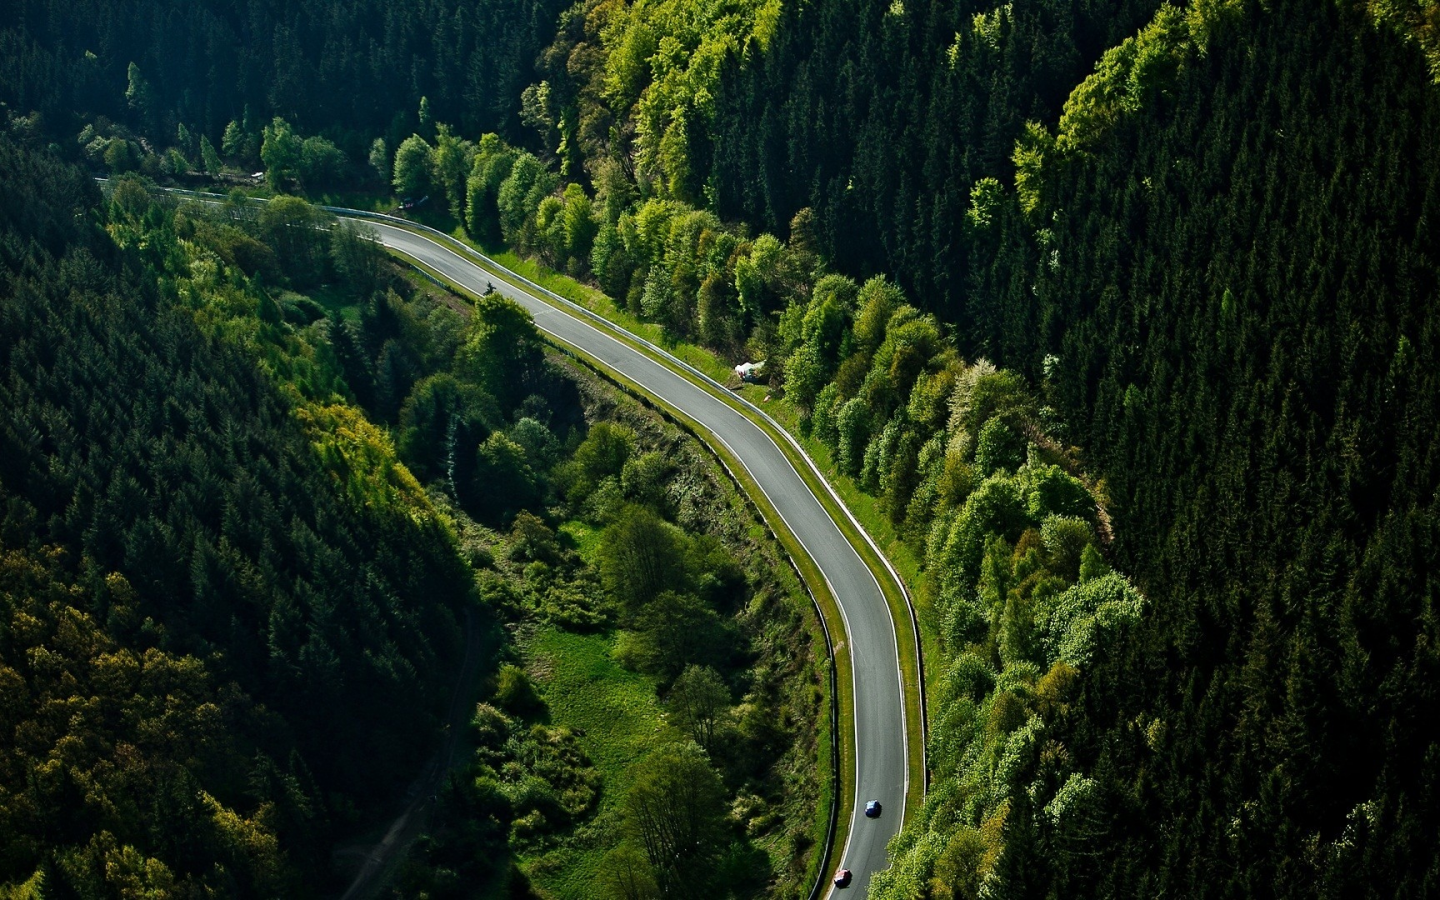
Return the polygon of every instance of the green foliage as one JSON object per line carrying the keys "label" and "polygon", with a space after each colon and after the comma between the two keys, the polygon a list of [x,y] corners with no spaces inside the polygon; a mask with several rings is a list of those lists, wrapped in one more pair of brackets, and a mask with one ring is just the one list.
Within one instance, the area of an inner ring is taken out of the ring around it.
{"label": "green foliage", "polygon": [[748,254],[737,261],[735,275],[739,302],[750,320],[757,320],[761,314],[771,311],[777,304],[777,297],[782,279],[784,248],[778,239],[769,233],[758,236],[752,243]]}
{"label": "green foliage", "polygon": [[276,190],[284,190],[290,182],[299,175],[304,151],[304,142],[283,118],[277,116],[264,128],[260,156],[265,168],[267,182]]}
{"label": "green foliage", "polygon": [[[3,893],[19,898],[44,896],[47,890],[121,892],[142,885],[154,890],[199,889],[219,883],[215,877],[175,871],[181,861],[143,823],[143,810],[153,803],[167,803],[170,820],[160,834],[188,832],[193,855],[225,862],[238,882],[263,890],[280,890],[295,876],[278,853],[274,804],[245,817],[206,794],[223,782],[210,773],[244,767],[221,724],[221,716],[238,714],[237,698],[227,701],[217,689],[215,676],[199,658],[123,646],[73,601],[87,591],[66,578],[61,549],[53,547],[31,554],[6,549],[0,569],[0,611],[11,626],[0,659],[0,675],[8,698],[4,727],[32,735],[27,745],[11,744],[5,751],[7,810],[32,809],[30,822],[7,816],[4,864],[7,872],[42,861],[60,863],[47,877],[43,870]],[[122,616],[138,616],[142,600],[122,575],[110,574],[103,588]],[[175,778],[201,792],[196,799],[178,803],[166,796]],[[67,746],[65,770],[57,772],[49,754]],[[244,714],[236,722],[253,738],[259,722]],[[78,782],[87,785],[84,801],[72,794]],[[70,837],[56,841],[53,835],[62,831]]]}
{"label": "green foliage", "polygon": [[899,288],[886,280],[884,276],[876,276],[865,282],[858,294],[856,304],[859,311],[855,317],[854,330],[857,352],[863,354],[873,354],[885,339],[887,326],[895,312],[905,303],[904,294]]}
{"label": "green foliage", "polygon": [[477,501],[477,513],[486,521],[497,522],[512,515],[520,509],[537,504],[539,485],[538,476],[529,463],[525,449],[503,433],[498,431],[489,435],[477,448],[474,473],[474,495]]}
{"label": "green foliage", "polygon": [[861,398],[857,397],[845,402],[840,408],[836,418],[837,446],[837,465],[842,472],[851,476],[859,474],[866,446],[871,434],[872,422],[870,409]]}
{"label": "green foliage", "polygon": [[[283,196],[274,199],[262,208],[256,220],[256,235],[273,250],[281,271],[294,284],[307,287],[316,285],[324,279],[330,260],[330,227],[334,220],[333,216],[297,197]],[[352,245],[347,242],[342,245],[348,250]],[[359,247],[355,256],[359,257]]]}
{"label": "green foliage", "polygon": [[232,119],[227,124],[223,133],[221,150],[225,157],[234,161],[246,162],[251,154],[252,140],[242,129],[240,122]]}
{"label": "green foliage", "polygon": [[143,75],[138,65],[132,61],[127,67],[127,85],[124,96],[128,107],[144,125],[153,127],[159,119],[162,111],[157,104],[154,91],[149,81]]}
{"label": "green foliage", "polygon": [[516,160],[516,152],[504,144],[496,134],[485,134],[476,148],[471,170],[466,185],[466,223],[471,236],[483,241],[497,241],[501,238],[498,204],[499,189],[510,174]]}
{"label": "green foliage", "polygon": [[1082,81],[1071,95],[1060,118],[1058,149],[1063,152],[1084,150],[1097,144],[1121,116],[1155,103],[1155,95],[1170,86],[1180,62],[1181,52],[1190,39],[1190,20],[1179,8],[1162,6],[1154,20],[1133,37],[1127,38],[1103,55],[1094,74]]}
{"label": "green foliage", "polygon": [[542,359],[539,336],[530,314],[512,300],[495,291],[476,300],[469,336],[458,357],[459,370],[467,378],[482,386],[506,408],[512,408],[535,387]]}
{"label": "green foliage", "polygon": [[244,0],[234,7],[177,13],[172,3],[144,0],[116,16],[111,6],[95,0],[66,0],[61,4],[4,24],[15,64],[5,74],[4,96],[18,116],[37,109],[45,121],[66,129],[74,112],[129,124],[154,147],[168,146],[182,122],[192,134],[218,137],[234,123],[235,139],[221,145],[224,158],[253,172],[262,124],[279,115],[310,133],[323,133],[356,157],[379,134],[392,150],[419,124],[417,111],[423,95],[429,121],[419,130],[433,141],[436,122],[451,122],[467,136],[500,130],[514,141],[523,135],[518,116],[521,91],[534,77],[534,59],[554,36],[556,19],[565,4],[556,0],[499,0],[478,10],[460,0],[444,0],[421,7],[370,3],[354,8],[312,3],[262,4]]}
{"label": "green foliage", "polygon": [[599,224],[593,245],[590,262],[590,268],[599,286],[611,296],[622,297],[627,295],[633,270],[633,266],[618,228],[614,223],[606,221]]}
{"label": "green foliage", "polygon": [[[942,545],[937,547],[929,566],[941,579],[943,613],[949,617],[967,616],[968,596],[981,576],[980,566],[987,540],[993,535],[1014,542],[1029,520],[1022,496],[1015,480],[998,473],[988,478],[968,496],[958,514],[949,525]],[[952,645],[964,641],[974,623],[970,618],[959,618],[950,629]]]}
{"label": "green foliage", "polygon": [[[521,714],[509,715],[483,702],[477,706],[470,725],[477,749],[467,768],[451,782],[439,800],[435,822],[418,848],[422,860],[410,863],[400,880],[407,890],[442,896],[478,885],[504,885],[509,867],[506,850],[529,851],[554,843],[556,835],[592,814],[599,796],[600,778],[572,728],[528,725]],[[502,678],[521,670],[505,666]]]}
{"label": "green foliage", "polygon": [[[467,194],[467,181],[476,157],[476,149],[474,144],[455,135],[448,125],[441,123],[437,129],[436,142],[431,159],[434,182],[446,199],[451,215],[457,220],[463,220]],[[415,192],[413,188],[407,192],[413,196]]]}
{"label": "green foliage", "polygon": [[665,591],[684,586],[686,579],[683,538],[679,532],[647,507],[627,506],[606,530],[598,565],[606,588],[632,619],[640,619],[647,605]]}
{"label": "green foliage", "polygon": [[518,419],[508,432],[509,437],[523,448],[527,460],[540,471],[547,471],[559,461],[561,452],[561,445],[554,433],[537,419],[527,416]]}
{"label": "green foliage", "polygon": [[[0,882],[20,882],[43,870],[46,890],[81,896],[226,893],[293,894],[319,889],[337,831],[377,812],[429,752],[460,655],[460,612],[474,597],[447,524],[396,458],[387,436],[353,408],[313,401],[334,396],[328,362],[277,316],[278,306],[207,245],[222,229],[119,185],[107,211],[86,175],[0,139],[4,294],[0,304],[0,357],[7,366],[0,431],[0,622],[0,731],[32,735],[27,741],[1,740]],[[280,230],[300,209],[283,205],[267,226]]]}
{"label": "green foliage", "polygon": [[431,193],[434,182],[434,150],[426,140],[417,134],[413,134],[399,144],[394,155],[391,183],[399,197],[418,199]]}
{"label": "green foliage", "polygon": [[804,407],[811,407],[820,390],[829,382],[822,357],[814,345],[807,343],[800,345],[785,362],[785,391]]}
{"label": "green foliage", "polygon": [[[698,460],[670,429],[657,435],[652,421],[621,416],[627,426],[596,420],[569,460],[557,463],[557,482],[588,472],[599,483],[589,504],[572,495],[559,509],[588,519],[564,523],[557,534],[537,514],[517,513],[504,549],[486,558],[500,573],[484,573],[486,600],[520,618],[523,653],[549,720],[574,729],[578,747],[595,759],[601,797],[594,822],[570,831],[549,813],[563,792],[555,778],[525,779],[509,763],[490,763],[515,783],[499,786],[515,803],[510,845],[539,890],[579,899],[614,879],[655,891],[655,877],[644,853],[625,843],[622,824],[629,787],[644,774],[642,759],[677,738],[702,744],[722,783],[720,808],[745,829],[721,822],[713,865],[718,879],[749,894],[760,889],[769,871],[804,852],[792,837],[807,830],[813,799],[800,800],[795,785],[812,778],[815,748],[792,736],[805,733],[787,724],[808,721],[820,710],[811,677],[792,654],[803,629],[803,607],[781,602],[769,580],[769,560],[757,557],[731,506],[715,506]],[[644,592],[626,578],[648,569],[615,558],[657,547],[666,550],[660,589],[646,603],[620,602],[626,593]],[[504,731],[488,716],[483,742],[494,745]],[[747,695],[733,708],[729,680],[747,684]],[[656,700],[657,688],[669,713],[667,726]],[[593,410],[615,415],[606,397]],[[753,653],[770,663],[750,670]],[[778,844],[775,852],[763,852],[761,839]],[[785,878],[802,878],[798,860]],[[608,494],[603,516],[595,498]]]}
{"label": "green foliage", "polygon": [[[1086,521],[1094,521],[1096,508],[1095,501],[1080,481],[1061,470],[1059,466],[1039,464],[1033,461],[1019,472],[1029,514],[1032,519],[1039,521],[1051,515]],[[981,452],[977,447],[977,461]]]}
{"label": "green foliage", "polygon": [[523,669],[509,663],[501,666],[497,675],[495,698],[500,707],[513,715],[523,716],[534,712],[540,707],[540,701],[532,683]]}
{"label": "green foliage", "polygon": [[628,621],[632,630],[623,636],[615,657],[629,667],[667,679],[674,678],[692,665],[724,665],[730,656],[733,640],[716,611],[695,594],[666,590],[635,610]]}
{"label": "green foliage", "polygon": [[1086,545],[1082,552],[1078,573],[1078,577],[1081,582],[1086,582],[1103,576],[1111,572],[1110,567],[1096,548],[1092,545]]}
{"label": "green foliage", "polygon": [[1376,2],[1367,4],[1366,9],[1375,21],[1392,29],[1406,40],[1417,44],[1425,55],[1432,81],[1440,83],[1440,35],[1436,26],[1440,16],[1435,3],[1430,0],[1391,0],[1391,2]]}
{"label": "green foliage", "polygon": [[205,173],[213,175],[219,175],[223,168],[223,162],[207,135],[201,135],[200,139],[201,157]]}
{"label": "green foliage", "polygon": [[673,723],[689,734],[702,749],[713,756],[716,746],[716,740],[731,700],[729,690],[713,668],[690,665],[675,679],[666,702]]}
{"label": "green foliage", "polygon": [[[772,363],[820,436],[927,558],[950,670],[972,656],[1005,684],[965,696],[934,722],[935,801],[902,835],[877,895],[1194,893],[1196,870],[1221,894],[1267,884],[1279,895],[1416,894],[1436,878],[1429,846],[1436,737],[1412,712],[1430,703],[1434,456],[1434,182],[1424,149],[1435,145],[1434,4],[1112,0],[1083,4],[925,5],[863,0],[824,4],[593,3],[568,10],[551,36],[554,9],[498,3],[460,17],[447,1],[383,17],[264,11],[265,47],[246,47],[228,24],[202,13],[185,20],[222,59],[202,90],[165,28],[146,47],[111,22],[174,20],[162,15],[113,18],[70,0],[48,13],[26,13],[7,79],[41,113],[16,133],[93,108],[138,130],[95,124],[78,151],[114,171],[181,172],[196,152],[189,135],[225,132],[224,155],[254,160],[260,121],[279,114],[356,148],[383,130],[389,147],[411,130],[422,93],[426,136],[529,124],[567,178],[588,174],[596,199],[550,180],[539,161],[482,138],[465,187],[467,227],[581,275],[586,261],[603,288],[677,337]],[[383,411],[415,373],[385,305],[357,329],[324,324],[330,349],[268,362],[310,396],[332,389],[325,354],[334,353],[347,390]],[[1038,625],[1070,592],[1113,581],[1107,556],[1158,600],[1133,622],[1121,600],[1072,617],[1084,666],[1039,670]],[[297,302],[186,278],[210,318],[259,348],[294,340],[284,322],[310,316]],[[266,240],[207,224],[183,236],[216,254],[198,265],[295,285]],[[637,461],[592,478],[565,464],[555,478],[601,516],[619,515],[627,496],[658,507],[653,474]],[[191,252],[156,236],[118,185],[115,240],[158,267]],[[849,277],[891,276],[838,306],[821,259]],[[96,846],[85,865],[141,871],[122,849]],[[131,57],[75,59],[73,46],[135,46]],[[535,593],[557,609],[580,608],[549,588],[537,569]],[[69,22],[93,23],[96,40],[75,41]],[[1074,443],[1097,479],[1076,478]],[[1195,790],[1202,756],[1217,774]]]}
{"label": "green foliage", "polygon": [[634,434],[629,429],[606,422],[598,422],[590,428],[585,439],[576,449],[570,462],[561,474],[572,500],[583,502],[605,478],[620,476],[633,448]]}
{"label": "green foliage", "polygon": [[668,482],[674,473],[673,461],[664,454],[657,451],[653,451],[626,460],[621,472],[620,486],[627,499],[663,513],[668,508],[667,493]]}
{"label": "green foliage", "polygon": [[382,180],[389,181],[393,171],[390,160],[388,148],[384,138],[376,138],[371,144],[367,157],[367,161],[370,167]]}
{"label": "green foliage", "polygon": [[1044,519],[1041,529],[1041,536],[1044,547],[1050,555],[1050,568],[1067,580],[1088,580],[1088,572],[1082,574],[1082,561],[1088,558],[1098,558],[1098,551],[1093,550],[1094,536],[1089,524],[1082,519],[1050,516]]}
{"label": "green foliage", "polygon": [[108,171],[113,174],[121,174],[133,171],[138,168],[139,162],[138,153],[134,144],[124,139],[115,139],[108,142],[103,154],[103,160]]}
{"label": "green foliage", "polygon": [[577,275],[588,267],[599,226],[590,200],[578,184],[570,183],[564,189],[562,210],[559,217],[559,226],[553,246],[556,258],[563,263],[561,267]]}
{"label": "green foliage", "polygon": [[842,405],[837,387],[832,382],[825,385],[818,394],[812,408],[812,427],[814,435],[832,449],[836,448],[839,439],[838,414]]}
{"label": "green foliage", "polygon": [[[607,508],[623,519],[625,497],[694,526],[707,517],[695,474],[678,475],[673,451],[633,453],[634,432],[598,422],[569,462],[555,432],[573,424],[551,393],[531,322],[494,296],[480,302],[465,337],[448,306],[425,307],[379,261],[373,244],[349,229],[336,229],[300,200],[280,201],[273,212],[245,208],[158,210],[144,193],[119,184],[114,239],[164,264],[189,312],[206,330],[255,352],[294,397],[300,441],[341,503],[339,516],[427,534],[441,557],[454,551],[454,521],[436,510],[399,458],[458,501],[460,509],[495,519],[515,514],[516,551],[494,555],[466,536],[464,558],[476,567],[524,566],[520,579],[481,572],[481,593],[492,609],[565,628],[608,630],[617,617],[594,571],[577,566],[573,552],[523,506],[539,507],[552,470],[563,485],[572,473],[617,497]],[[810,791],[814,772],[770,769],[787,752],[809,760],[814,746],[790,745],[819,709],[804,679],[806,657],[789,657],[809,634],[752,560],[743,571],[722,543],[657,520],[674,539],[674,578],[646,602],[618,617],[627,625],[614,656],[667,682],[697,665],[735,677],[757,651],[776,662],[731,719],[725,688],[715,709],[685,720],[707,742],[725,727],[724,768],[760,794],[744,796],[742,821],[756,834],[792,835],[804,832],[811,799],[797,799],[788,823],[777,812],[796,784]],[[593,808],[599,789],[594,778],[574,778],[576,737],[562,726],[531,729],[529,741],[511,719],[504,739],[507,757],[489,772],[451,783],[434,803],[433,834],[420,844],[398,883],[444,896],[461,872],[473,884],[505,882],[508,862],[487,875],[463,860],[549,851]],[[355,667],[341,658],[332,618],[312,625],[310,596],[298,602],[281,592],[269,619],[280,671],[316,671],[322,690],[295,691],[294,703],[322,703],[338,712]],[[295,848],[294,834],[316,835],[303,861],[324,859],[329,832],[290,830],[244,804],[225,827],[264,852]],[[179,870],[141,844],[133,854],[123,838],[115,848],[95,843],[78,866],[126,877],[149,871],[152,887]],[[680,216],[658,245],[706,252],[724,266],[740,244],[711,230],[713,218]],[[768,855],[743,839],[723,856],[726,883],[757,886],[766,880]],[[542,686],[507,668],[498,677],[496,702],[528,715]],[[394,662],[409,646],[395,638],[371,656],[377,668],[392,663],[399,678],[429,676],[438,659]],[[566,244],[595,220],[587,198],[576,188],[559,201]],[[274,298],[244,279],[232,261],[268,258],[277,288]],[[430,584],[457,573],[420,555],[411,580]],[[340,399],[352,395],[377,419],[397,423],[398,454],[387,433]],[[367,697],[388,697],[390,688],[362,668]],[[329,282],[313,299],[290,292],[305,278]],[[359,548],[387,566],[403,542],[382,552],[369,542]],[[381,602],[343,582],[365,607],[391,608],[393,601]],[[375,592],[393,585],[365,568],[360,575]],[[779,628],[758,651],[760,634],[745,629]],[[351,793],[328,791],[326,801],[349,804]],[[453,618],[430,639],[455,636]],[[749,605],[751,578],[766,592]],[[714,521],[735,530],[733,509]],[[423,744],[431,731],[414,727],[412,742]],[[723,786],[718,809],[722,817],[729,804]],[[733,840],[722,820],[723,849]],[[506,391],[497,404],[487,386]],[[371,740],[397,741],[387,730]],[[430,710],[410,702],[412,716]],[[324,785],[340,783],[326,770]]]}
{"label": "green foliage", "polygon": [[718,854],[723,833],[724,791],[718,775],[697,746],[665,745],[641,762],[625,800],[625,825],[628,841],[644,856],[660,897],[680,896],[704,889],[711,881],[710,863]]}
{"label": "green foliage", "polygon": [[[977,230],[988,230],[998,224],[1003,202],[1003,189],[999,181],[992,177],[985,177],[977,180],[971,190],[969,207],[966,211],[967,222]],[[1020,179],[1017,172],[1017,184]]]}
{"label": "green foliage", "polygon": [[983,478],[995,472],[1013,473],[1023,463],[1025,456],[1025,444],[1023,438],[1001,418],[997,417],[987,421],[980,431],[975,451],[975,467],[977,475]]}
{"label": "green foliage", "polygon": [[1113,572],[1102,576],[1089,578],[1069,589],[1059,597],[1053,610],[1043,627],[1047,654],[1053,661],[1063,661],[1081,670],[1089,666],[1099,645],[1117,642],[1120,630],[1139,621],[1143,608],[1143,599],[1125,578]]}
{"label": "green foliage", "polygon": [[581,115],[577,136],[586,155],[595,156],[601,139],[599,115],[634,122],[633,136],[620,151],[628,156],[632,139],[639,180],[647,190],[689,201],[699,200],[705,160],[697,154],[713,114],[722,71],[750,48],[762,52],[773,35],[779,15],[779,4],[754,2],[736,5],[698,5],[671,0],[634,7],[615,4],[601,5],[585,20],[581,47],[593,47],[604,62],[552,71],[549,83],[554,105],[562,105],[577,93],[589,100]]}
{"label": "green foliage", "polygon": [[351,221],[335,223],[330,232],[330,255],[337,274],[351,286],[359,300],[369,300],[380,288],[383,282],[385,254],[375,230]]}
{"label": "green foliage", "polygon": [[296,170],[301,181],[309,191],[334,187],[343,180],[348,168],[348,161],[342,151],[328,139],[317,135],[304,139],[301,145]]}
{"label": "green foliage", "polygon": [[542,200],[558,188],[558,178],[546,169],[539,160],[529,153],[519,152],[508,173],[500,183],[495,197],[501,234],[505,241],[524,250],[531,250],[538,246],[537,233],[534,216]]}

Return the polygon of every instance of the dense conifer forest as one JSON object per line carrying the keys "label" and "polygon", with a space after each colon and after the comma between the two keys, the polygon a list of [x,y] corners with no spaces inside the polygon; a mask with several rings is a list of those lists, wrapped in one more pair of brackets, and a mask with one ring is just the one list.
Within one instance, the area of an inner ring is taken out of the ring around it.
{"label": "dense conifer forest", "polygon": [[310,133],[322,133],[351,152],[363,155],[374,137],[388,137],[392,148],[417,126],[420,97],[437,120],[455,122],[471,133],[494,130],[513,135],[519,128],[520,91],[530,82],[531,60],[551,35],[560,3],[386,3],[152,2],[86,3],[19,0],[0,11],[0,57],[8,103],[20,113],[36,112],[59,125],[78,113],[129,122],[157,144],[170,144],[178,125],[220,147],[228,122],[235,121],[253,134],[278,114]]}
{"label": "dense conifer forest", "polygon": [[461,647],[463,608],[473,590],[431,506],[376,433],[342,432],[342,422],[293,417],[290,402],[245,352],[199,328],[141,251],[127,254],[102,228],[142,230],[150,209],[144,191],[107,209],[85,173],[4,140],[4,198],[3,409],[5,608],[4,864],[7,878],[29,869],[84,896],[106,883],[180,891],[287,892],[327,868],[323,840],[393,790],[435,727]]}
{"label": "dense conifer forest", "polygon": [[[630,313],[736,361],[766,359],[772,387],[799,411],[800,427],[879,508],[922,562],[921,608],[940,653],[930,660],[932,793],[895,843],[875,896],[1424,896],[1440,890],[1436,583],[1440,478],[1436,207],[1440,200],[1440,7],[1425,0],[1362,4],[1329,0],[1047,0],[929,5],[898,0],[417,4],[130,4],[123,11],[60,0],[0,12],[0,90],[10,135],[94,171],[235,182],[262,167],[269,190],[430,196],[430,220],[598,285]],[[311,834],[334,809],[283,798],[349,790],[366,776],[266,718],[341,684],[396,691],[413,681],[433,716],[444,700],[434,674],[458,653],[462,586],[437,607],[408,606],[403,566],[362,552],[383,533],[393,554],[436,552],[414,532],[428,519],[349,521],[326,505],[324,470],[299,450],[332,420],[288,418],[276,404],[340,396],[371,412],[422,483],[446,482],[466,514],[494,526],[542,496],[567,505],[579,530],[633,528],[621,463],[603,490],[579,462],[542,472],[518,463],[520,397],[481,373],[459,379],[381,303],[353,327],[287,294],[246,317],[139,313],[169,309],[136,267],[175,270],[138,201],[131,222],[120,194],[95,238],[93,189],[50,157],[6,148],[7,363],[8,446],[0,464],[11,575],[39,625],[7,633],[30,648],[61,635],[62,596],[85,595],[68,659],[153,649],[156,670],[192,670],[192,709],[219,708],[250,765],[276,774],[240,783],[233,744],[154,749],[251,837],[225,876],[258,878],[267,835]],[[297,200],[261,221],[183,220],[175,241],[203,243],[248,278],[301,290],[319,258],[346,284],[367,277],[362,255],[285,239],[310,210]],[[322,562],[365,556],[370,604],[334,620]],[[609,583],[611,624],[631,632],[666,592]],[[127,391],[151,366],[192,373],[168,410]],[[202,578],[219,600],[172,622],[145,605],[158,592],[194,591]],[[138,840],[112,828],[114,847],[55,825],[77,859],[105,860]],[[520,733],[523,704],[476,717],[493,750]],[[92,374],[54,367],[58,335],[94,342]],[[450,467],[441,420],[457,416],[480,451]],[[154,488],[178,454],[203,486],[191,494]],[[411,878],[434,888],[460,815]],[[667,685],[688,670],[656,663],[641,639],[626,658]],[[566,583],[606,565],[581,553],[545,562]],[[277,321],[314,329],[308,350],[273,350]],[[277,394],[235,360],[239,342],[292,394]],[[360,631],[385,637],[383,658],[340,654]],[[19,845],[5,877],[28,876],[41,844]],[[53,370],[109,393],[56,392]],[[465,494],[486,473],[515,493]],[[670,594],[705,595],[678,567]],[[479,751],[476,784],[504,769]],[[574,788],[565,816],[584,816],[584,791]],[[454,801],[482,811],[485,792]],[[642,890],[669,891],[663,870]]]}

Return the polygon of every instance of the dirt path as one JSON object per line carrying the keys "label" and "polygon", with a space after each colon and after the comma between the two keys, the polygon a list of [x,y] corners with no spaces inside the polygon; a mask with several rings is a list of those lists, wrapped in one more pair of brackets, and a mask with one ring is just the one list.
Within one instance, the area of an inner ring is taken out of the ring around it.
{"label": "dirt path", "polygon": [[363,857],[359,870],[340,900],[369,900],[383,888],[389,876],[414,841],[424,833],[439,790],[449,772],[464,760],[456,760],[462,737],[469,720],[467,699],[479,662],[481,641],[473,611],[467,609],[465,625],[465,655],[446,716],[446,740],[406,792],[404,808],[392,822],[379,842],[372,845],[352,845],[335,851],[336,860],[357,855]]}

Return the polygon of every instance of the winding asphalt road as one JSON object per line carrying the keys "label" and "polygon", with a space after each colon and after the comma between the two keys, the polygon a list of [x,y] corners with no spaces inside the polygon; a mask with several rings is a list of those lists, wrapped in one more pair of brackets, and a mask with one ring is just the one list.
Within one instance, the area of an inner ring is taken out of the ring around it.
{"label": "winding asphalt road", "polygon": [[[684,411],[738,458],[821,570],[840,606],[845,621],[854,682],[856,774],[848,842],[837,857],[855,876],[845,894],[864,897],[872,874],[887,866],[886,842],[900,829],[908,783],[905,716],[895,626],[875,577],[774,441],[761,429],[725,401],[586,321],[583,313],[571,314],[489,273],[450,247],[415,232],[368,220],[386,246],[422,263],[448,281],[480,294],[490,285],[531,312],[538,328],[560,343],[578,348],[669,405]],[[868,800],[879,800],[884,811],[878,819],[866,819],[862,810]]]}

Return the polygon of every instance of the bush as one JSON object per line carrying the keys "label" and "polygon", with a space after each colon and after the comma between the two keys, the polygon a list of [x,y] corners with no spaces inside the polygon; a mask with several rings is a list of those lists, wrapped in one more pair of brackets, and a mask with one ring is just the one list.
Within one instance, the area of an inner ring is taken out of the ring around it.
{"label": "bush", "polygon": [[1056,466],[1032,465],[1024,467],[1019,474],[1029,513],[1034,518],[1038,520],[1053,515],[1093,522],[1096,515],[1095,501],[1082,483]]}
{"label": "bush", "polygon": [[504,664],[500,669],[497,675],[495,696],[497,704],[503,709],[514,715],[521,716],[529,714],[543,708],[543,704],[526,672],[519,667],[511,664]]}
{"label": "bush", "polygon": [[561,487],[569,500],[576,503],[583,503],[606,476],[619,477],[630,455],[634,437],[633,433],[623,427],[600,421],[591,427],[588,434],[558,476]]}
{"label": "bush", "polygon": [[280,306],[286,321],[294,325],[302,327],[307,326],[325,317],[325,310],[314,300],[306,296],[294,294],[287,294],[282,296]]}
{"label": "bush", "polygon": [[983,478],[997,471],[1014,472],[1025,462],[1025,440],[997,416],[986,422],[979,434],[974,458],[976,472]]}
{"label": "bush", "polygon": [[1086,549],[1092,546],[1094,538],[1090,525],[1083,519],[1051,515],[1045,519],[1041,528],[1042,541],[1049,557],[1048,566],[1056,574],[1070,581],[1078,579],[1082,557]]}
{"label": "bush", "polygon": [[413,134],[405,139],[396,150],[393,167],[393,185],[398,195],[403,198],[418,199],[429,194],[433,186],[433,149],[421,136]]}
{"label": "bush", "polygon": [[833,382],[824,387],[816,398],[813,409],[812,418],[813,435],[833,451],[837,448],[839,436],[838,423],[839,390]]}
{"label": "bush", "polygon": [[480,512],[491,521],[497,521],[511,513],[535,504],[539,497],[539,483],[526,458],[525,449],[502,433],[494,432],[477,449],[474,483],[476,500]]}
{"label": "bush", "polygon": [[325,137],[313,136],[304,140],[301,146],[298,169],[301,180],[308,190],[334,186],[342,179],[348,166],[348,162],[343,152]]}
{"label": "bush", "polygon": [[694,595],[665,590],[630,620],[634,631],[616,651],[617,658],[628,668],[672,679],[691,665],[720,665],[728,658],[732,639],[719,616]]}
{"label": "bush", "polygon": [[842,472],[853,477],[859,473],[863,460],[863,456],[870,437],[871,419],[869,407],[858,397],[848,401],[841,407],[837,420],[838,441],[837,450],[837,465]]}
{"label": "bush", "polygon": [[1061,660],[1082,670],[1089,666],[1094,652],[1102,637],[1110,638],[1127,625],[1139,621],[1145,598],[1123,577],[1113,572],[1075,585],[1062,595],[1044,625],[1046,651],[1051,662]]}

